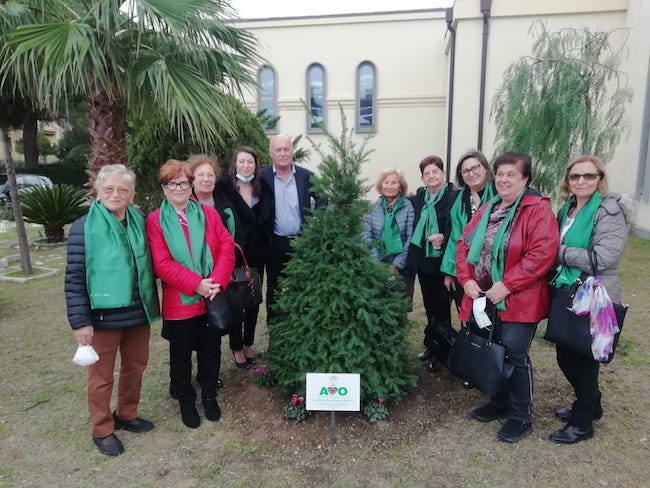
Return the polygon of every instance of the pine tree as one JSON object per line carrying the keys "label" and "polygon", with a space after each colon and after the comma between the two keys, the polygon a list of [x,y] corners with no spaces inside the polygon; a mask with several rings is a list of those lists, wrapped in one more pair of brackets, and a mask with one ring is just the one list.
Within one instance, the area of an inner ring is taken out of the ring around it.
{"label": "pine tree", "polygon": [[310,372],[361,373],[361,401],[365,403],[380,397],[388,401],[399,400],[416,382],[407,365],[406,350],[409,325],[402,281],[390,274],[386,265],[374,262],[371,258],[369,246],[361,237],[364,216],[369,209],[368,203],[362,199],[368,189],[360,178],[361,165],[371,153],[365,149],[367,139],[359,146],[353,141],[342,112],[343,127],[341,136],[337,138],[325,130],[331,154],[324,154],[320,147],[311,141],[315,151],[322,159],[319,169],[320,176],[314,179],[316,192],[328,200],[328,207],[307,217],[302,236],[294,240],[294,253],[281,278],[276,305],[278,320],[270,329],[269,365],[284,393],[303,392],[305,387],[305,373]]}

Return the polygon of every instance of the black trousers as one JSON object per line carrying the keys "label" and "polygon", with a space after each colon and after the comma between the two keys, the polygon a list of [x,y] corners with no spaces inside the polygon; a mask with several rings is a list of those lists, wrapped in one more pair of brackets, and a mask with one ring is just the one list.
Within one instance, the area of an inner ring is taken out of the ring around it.
{"label": "black trousers", "polygon": [[564,375],[574,389],[576,398],[572,406],[572,412],[569,424],[579,428],[586,429],[592,428],[594,411],[601,409],[601,393],[598,386],[598,379],[600,363],[596,361],[591,357],[578,355],[573,352],[556,345],[557,362]]}
{"label": "black trousers", "polygon": [[211,399],[216,397],[217,383],[220,368],[221,348],[221,337],[215,328],[208,324],[205,314],[187,319],[179,320],[163,320],[164,336],[169,340],[170,360],[170,371],[171,387],[177,394],[180,402],[192,402],[196,400],[196,393],[192,384],[192,351],[196,349],[198,368],[200,372],[199,382],[203,398]]}
{"label": "black trousers", "polygon": [[451,311],[450,313],[451,298],[450,294],[444,285],[444,274],[438,274],[434,275],[418,272],[418,277],[428,322],[435,320],[441,323],[451,325]]}
{"label": "black trousers", "polygon": [[291,244],[292,238],[275,235],[273,238],[271,252],[266,264],[267,280],[266,305],[267,313],[267,325],[272,324],[277,314],[272,310],[275,303],[275,294],[278,284],[279,278],[286,264],[289,260],[293,251]]}

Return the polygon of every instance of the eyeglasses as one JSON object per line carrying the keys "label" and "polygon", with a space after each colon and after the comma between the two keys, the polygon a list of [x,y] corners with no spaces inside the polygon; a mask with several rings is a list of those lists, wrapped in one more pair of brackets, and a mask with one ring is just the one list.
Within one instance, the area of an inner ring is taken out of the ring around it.
{"label": "eyeglasses", "polygon": [[482,165],[480,163],[476,165],[461,171],[461,175],[464,176],[468,176],[470,172],[474,175],[477,175]]}
{"label": "eyeglasses", "polygon": [[573,173],[568,175],[568,177],[569,181],[574,182],[578,182],[582,177],[586,181],[590,181],[590,182],[594,181],[602,176],[601,173],[589,173],[581,174],[577,173]]}
{"label": "eyeglasses", "polygon": [[173,191],[180,187],[181,190],[185,190],[189,189],[191,185],[190,181],[186,180],[180,182],[172,181],[167,182],[164,186],[166,186],[169,190]]}

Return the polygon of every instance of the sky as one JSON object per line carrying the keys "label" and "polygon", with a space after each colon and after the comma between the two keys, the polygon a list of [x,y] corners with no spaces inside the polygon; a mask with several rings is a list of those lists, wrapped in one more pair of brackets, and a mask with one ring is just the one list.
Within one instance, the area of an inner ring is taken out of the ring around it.
{"label": "sky", "polygon": [[454,0],[230,0],[231,6],[238,11],[241,18],[257,18],[280,17],[333,14],[420,9],[447,7],[452,4]]}

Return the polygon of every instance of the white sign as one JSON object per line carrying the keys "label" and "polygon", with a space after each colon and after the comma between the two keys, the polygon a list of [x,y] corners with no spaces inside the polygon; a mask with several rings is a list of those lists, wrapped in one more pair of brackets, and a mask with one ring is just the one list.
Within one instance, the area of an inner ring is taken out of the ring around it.
{"label": "white sign", "polygon": [[355,373],[306,373],[306,410],[329,411],[360,411],[360,375]]}

